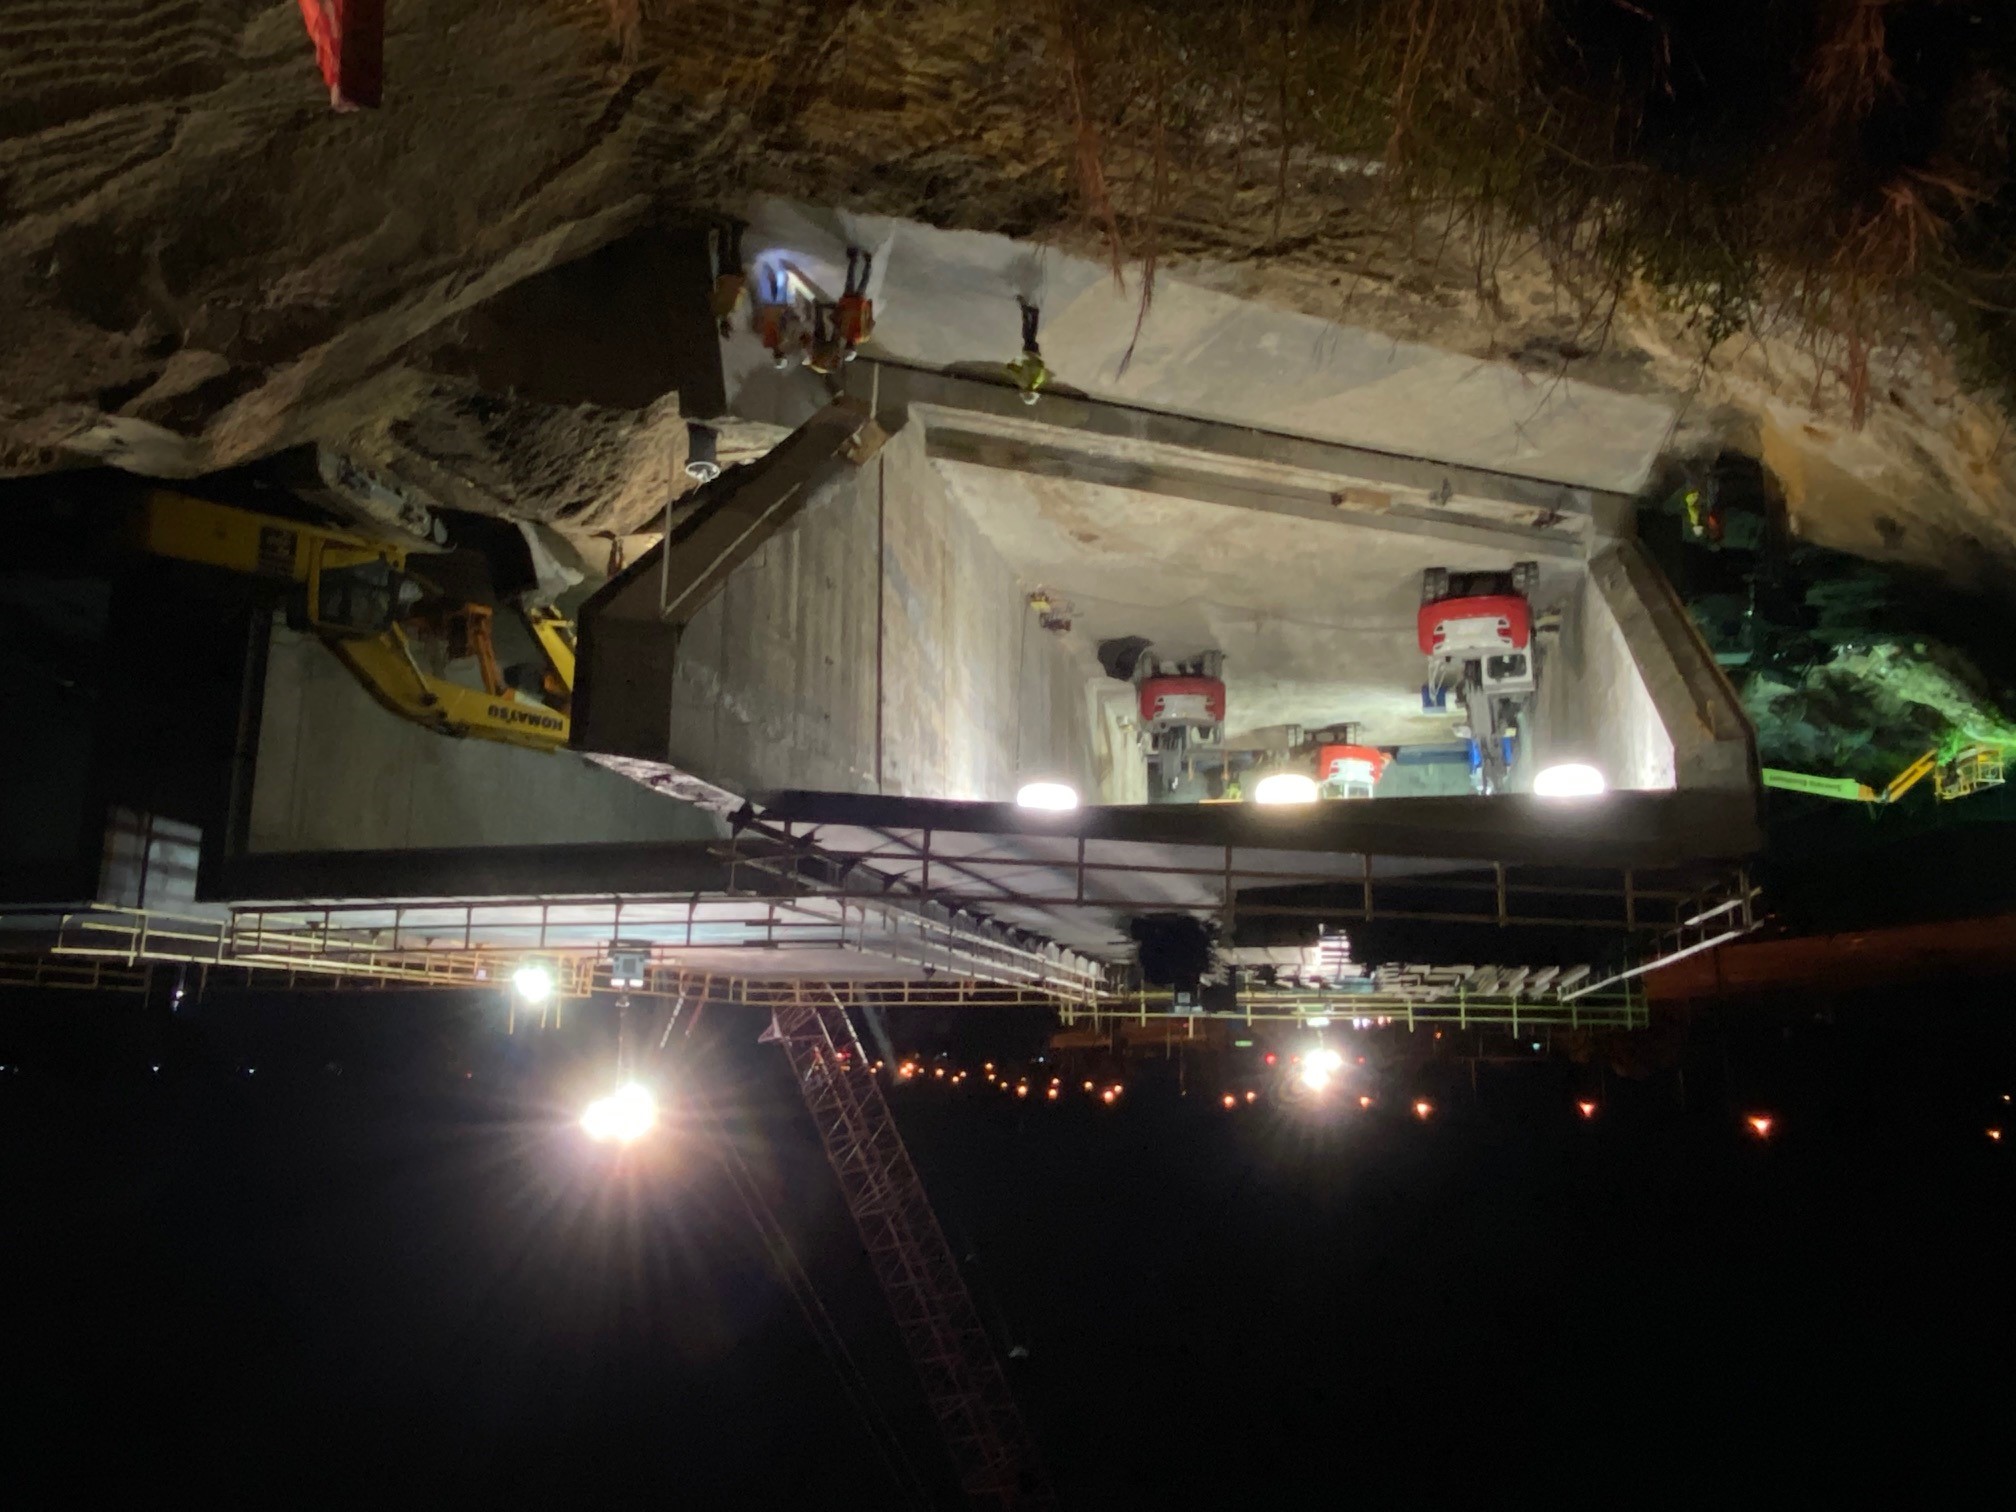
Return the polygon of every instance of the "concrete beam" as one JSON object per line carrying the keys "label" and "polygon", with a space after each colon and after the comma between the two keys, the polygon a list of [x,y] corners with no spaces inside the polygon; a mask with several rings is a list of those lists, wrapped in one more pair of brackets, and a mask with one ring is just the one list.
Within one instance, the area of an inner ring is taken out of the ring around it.
{"label": "concrete beam", "polygon": [[1223,470],[1191,467],[1177,461],[1153,463],[1104,454],[1092,443],[987,435],[937,422],[942,412],[919,410],[911,413],[927,419],[928,453],[934,458],[1302,518],[1418,536],[1534,557],[1580,560],[1585,550],[1579,538],[1563,531],[1539,531],[1509,525],[1428,517],[1409,507],[1364,498],[1317,481],[1272,481]]}
{"label": "concrete beam", "polygon": [[988,377],[926,370],[864,359],[848,372],[849,389],[882,414],[906,409],[924,424],[932,456],[1065,478],[1494,545],[1538,555],[1581,555],[1589,538],[1627,533],[1632,503],[1627,495],[1120,404],[1062,391],[1046,393],[1037,406],[1026,406],[1011,385]]}

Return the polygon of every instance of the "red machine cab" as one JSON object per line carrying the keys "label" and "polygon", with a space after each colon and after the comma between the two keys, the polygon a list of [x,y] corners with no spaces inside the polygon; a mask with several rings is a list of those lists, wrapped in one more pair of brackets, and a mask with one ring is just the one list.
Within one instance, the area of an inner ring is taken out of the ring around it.
{"label": "red machine cab", "polygon": [[1214,726],[1223,723],[1227,706],[1225,684],[1219,678],[1197,675],[1158,675],[1142,680],[1138,689],[1140,717],[1144,725],[1153,728],[1175,724]]}
{"label": "red machine cab", "polygon": [[1526,650],[1531,640],[1531,609],[1525,597],[1514,594],[1491,594],[1443,599],[1421,605],[1417,615],[1417,633],[1420,652],[1430,657]]}

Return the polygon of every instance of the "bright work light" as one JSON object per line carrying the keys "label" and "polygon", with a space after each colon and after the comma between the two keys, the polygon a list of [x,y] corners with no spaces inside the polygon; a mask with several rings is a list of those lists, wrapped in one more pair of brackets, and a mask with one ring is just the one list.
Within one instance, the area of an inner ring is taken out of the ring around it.
{"label": "bright work light", "polygon": [[658,1110],[654,1097],[646,1088],[634,1082],[590,1103],[581,1120],[582,1129],[596,1142],[631,1144],[655,1127]]}
{"label": "bright work light", "polygon": [[1280,805],[1314,803],[1319,797],[1318,785],[1312,777],[1298,772],[1277,772],[1260,779],[1254,790],[1254,802],[1265,805]]}
{"label": "bright work light", "polygon": [[1042,810],[1061,811],[1076,809],[1079,801],[1077,792],[1068,784],[1052,781],[1033,781],[1021,785],[1016,796],[1016,803],[1022,807]]}
{"label": "bright work light", "polygon": [[1536,774],[1531,788],[1535,795],[1548,798],[1580,798],[1598,796],[1606,791],[1607,782],[1600,770],[1585,763],[1567,762],[1546,767]]}

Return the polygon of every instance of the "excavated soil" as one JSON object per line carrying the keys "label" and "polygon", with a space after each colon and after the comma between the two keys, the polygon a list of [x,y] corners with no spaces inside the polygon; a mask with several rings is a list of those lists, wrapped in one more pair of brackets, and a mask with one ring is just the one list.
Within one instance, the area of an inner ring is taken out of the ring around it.
{"label": "excavated soil", "polygon": [[[1037,8],[984,0],[703,3],[699,0],[407,0],[391,8],[382,110],[332,114],[292,0],[14,0],[0,34],[0,476],[106,463],[157,474],[190,476],[314,441],[335,445],[463,504],[618,533],[649,520],[684,459],[675,397],[629,411],[483,393],[435,360],[460,319],[502,291],[656,220],[686,222],[763,192],[1088,247],[1098,240],[1077,210],[1076,141],[1057,47]],[[2016,455],[1999,409],[1964,392],[1936,343],[1879,361],[1866,424],[1853,427],[1841,377],[1795,336],[1741,336],[1712,351],[1648,295],[1597,315],[1536,256],[1499,258],[1489,280],[1462,235],[1367,214],[1365,164],[1268,153],[1265,163],[1181,163],[1157,239],[1163,269],[1225,290],[1401,336],[1617,387],[1687,396],[1677,450],[1733,444],[1767,460],[1803,530],[1838,546],[1963,570],[2016,550]],[[1152,170],[1115,155],[1116,189]]]}

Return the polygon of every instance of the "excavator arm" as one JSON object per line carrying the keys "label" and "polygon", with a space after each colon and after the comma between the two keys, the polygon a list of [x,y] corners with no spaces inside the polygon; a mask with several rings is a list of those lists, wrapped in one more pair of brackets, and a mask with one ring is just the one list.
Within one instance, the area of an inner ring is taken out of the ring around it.
{"label": "excavator arm", "polygon": [[328,639],[325,643],[381,705],[401,717],[448,736],[480,738],[546,750],[565,748],[570,737],[570,717],[545,705],[518,697],[508,689],[497,692],[473,688],[425,672],[418,664],[404,635],[396,626],[386,635],[364,639]]}
{"label": "excavator arm", "polygon": [[[159,490],[149,493],[136,523],[135,545],[150,554],[212,566],[283,585],[290,622],[315,633],[383,708],[443,735],[478,738],[547,751],[568,746],[575,656],[572,624],[550,608],[525,612],[525,623],[544,660],[539,698],[507,687],[490,644],[490,609],[481,605],[444,603],[408,570],[406,549],[398,545]],[[473,688],[425,669],[416,651],[416,641],[444,641],[450,657],[474,656],[485,686]]]}

